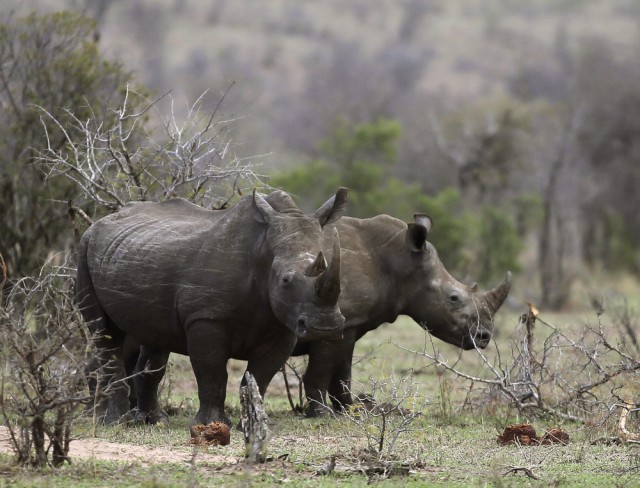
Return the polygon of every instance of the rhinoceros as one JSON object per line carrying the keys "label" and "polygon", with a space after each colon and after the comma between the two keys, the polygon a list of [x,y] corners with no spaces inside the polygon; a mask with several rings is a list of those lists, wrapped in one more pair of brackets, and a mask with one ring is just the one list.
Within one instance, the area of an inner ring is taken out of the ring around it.
{"label": "rhinoceros", "polygon": [[[440,260],[436,248],[426,239],[432,227],[432,220],[424,214],[416,214],[411,224],[387,215],[364,219],[345,217],[333,224],[340,234],[342,252],[341,265],[341,292],[339,303],[346,320],[344,335],[342,341],[332,343],[320,340],[299,340],[292,355],[309,355],[308,364],[303,380],[308,403],[306,411],[307,416],[316,416],[327,409],[325,400],[328,393],[334,408],[339,411],[353,403],[350,391],[352,357],[356,341],[382,324],[394,322],[399,315],[407,315],[437,338],[464,349],[484,348],[489,344],[493,329],[493,317],[505,300],[510,289],[511,273],[507,272],[503,283],[488,292],[479,292],[476,285],[463,284],[450,275]],[[285,205],[284,200],[278,199],[278,209]]]}
{"label": "rhinoceros", "polygon": [[[103,369],[101,390],[111,381],[104,422],[118,421],[129,408],[125,383],[112,381],[124,376],[123,347],[124,341],[142,346],[143,355],[151,365],[163,366],[171,352],[189,355],[197,383],[200,406],[192,424],[207,424],[213,421],[230,422],[224,412],[228,358],[248,360],[247,369],[255,378],[261,394],[292,352],[297,338],[329,339],[341,336],[345,321],[338,305],[340,289],[340,248],[338,235],[325,236],[323,228],[340,217],[346,203],[346,189],[341,189],[312,215],[304,215],[295,205],[277,212],[259,193],[245,196],[227,210],[206,210],[179,198],[157,203],[146,202],[131,204],[93,224],[80,239],[76,291],[76,301],[95,338],[99,362]],[[165,371],[161,369],[144,377],[150,386],[137,394],[144,415],[157,415],[157,384]],[[332,255],[328,265],[324,255],[331,249]]]}

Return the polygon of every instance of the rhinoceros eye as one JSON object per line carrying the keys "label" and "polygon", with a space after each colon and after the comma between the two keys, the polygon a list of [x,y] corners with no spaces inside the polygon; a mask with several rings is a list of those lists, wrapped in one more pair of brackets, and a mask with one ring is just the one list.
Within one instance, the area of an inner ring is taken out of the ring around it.
{"label": "rhinoceros eye", "polygon": [[293,276],[292,273],[286,273],[282,278],[281,283],[283,288],[286,288],[291,286],[293,280]]}

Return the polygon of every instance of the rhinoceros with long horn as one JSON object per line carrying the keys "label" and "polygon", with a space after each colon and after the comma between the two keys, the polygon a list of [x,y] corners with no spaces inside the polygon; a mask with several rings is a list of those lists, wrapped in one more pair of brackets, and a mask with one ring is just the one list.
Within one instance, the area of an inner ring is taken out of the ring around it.
{"label": "rhinoceros with long horn", "polygon": [[[292,355],[309,355],[308,365],[303,378],[308,404],[306,414],[313,417],[325,410],[327,393],[336,411],[352,404],[350,389],[352,358],[356,341],[382,324],[394,322],[399,315],[407,315],[437,338],[464,349],[484,348],[489,344],[493,330],[493,317],[505,300],[510,289],[511,273],[507,272],[503,283],[488,292],[479,292],[476,285],[463,284],[450,275],[440,260],[436,249],[427,239],[432,226],[432,220],[426,215],[416,214],[413,222],[408,224],[387,214],[365,219],[344,217],[333,225],[339,232],[341,243],[341,293],[339,303],[346,320],[343,340],[338,342],[300,339]],[[279,198],[269,202],[277,209],[290,204]]]}
{"label": "rhinoceros with long horn", "polygon": [[[346,189],[341,189],[312,215],[304,215],[295,205],[278,212],[259,193],[243,197],[231,208],[224,210],[206,210],[181,199],[131,204],[93,224],[80,240],[76,290],[76,302],[95,337],[99,363],[103,370],[100,392],[108,386],[105,422],[118,421],[129,408],[126,383],[113,380],[124,377],[123,346],[125,339],[142,347],[148,364],[163,366],[172,352],[188,355],[197,381],[200,406],[193,423],[207,424],[213,421],[229,422],[224,413],[228,358],[248,360],[247,369],[255,378],[261,393],[291,353],[298,337],[329,339],[341,336],[345,322],[338,305],[340,289],[340,244],[334,228],[326,237],[323,229],[340,217],[346,203]],[[165,371],[160,369],[144,377],[150,386],[137,393],[144,411],[151,416],[157,415],[157,385]]]}

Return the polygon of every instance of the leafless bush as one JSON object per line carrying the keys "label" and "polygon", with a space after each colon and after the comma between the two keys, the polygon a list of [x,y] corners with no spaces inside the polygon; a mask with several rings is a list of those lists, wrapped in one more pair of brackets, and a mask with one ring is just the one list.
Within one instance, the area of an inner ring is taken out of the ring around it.
{"label": "leafless bush", "polygon": [[[517,328],[519,339],[510,345],[510,358],[504,358],[497,347],[497,355],[493,359],[480,349],[475,350],[482,363],[482,374],[471,374],[461,363],[461,357],[451,360],[443,356],[431,341],[431,348],[413,352],[429,360],[431,364],[444,369],[475,386],[478,404],[487,405],[490,400],[502,401],[524,414],[537,415],[547,415],[566,420],[585,422],[598,416],[605,418],[624,404],[614,390],[620,386],[637,384],[640,373],[640,358],[632,340],[624,340],[623,332],[614,322],[605,323],[602,313],[598,313],[596,325],[586,324],[576,332],[550,324],[542,319],[534,306],[530,306],[528,311],[521,316]],[[545,329],[534,334],[536,322],[543,325]],[[627,387],[624,394],[627,398],[635,393]],[[466,398],[465,405],[472,403]],[[615,337],[620,330],[620,337]]]}
{"label": "leafless bush", "polygon": [[[288,361],[284,364],[280,371],[282,374],[285,389],[291,410],[295,414],[301,414],[306,411],[307,404],[304,387],[303,377],[308,365],[308,360],[306,355],[301,357],[290,357]],[[371,351],[359,357],[353,359],[352,367],[369,359],[375,354]],[[332,409],[329,405],[323,404],[324,410],[331,413]],[[294,393],[293,391],[295,386],[297,386],[297,403],[294,399]]]}
{"label": "leafless bush", "polygon": [[[85,198],[112,212],[131,201],[160,200],[180,196],[207,208],[224,208],[236,194],[261,182],[262,177],[254,172],[255,162],[237,158],[233,153],[230,138],[232,118],[224,118],[217,112],[224,100],[224,94],[212,114],[204,112],[206,93],[197,99],[181,121],[170,95],[165,94],[154,100],[148,100],[142,95],[128,88],[119,107],[113,111],[113,117],[101,117],[97,115],[86,120],[79,119],[70,110],[66,112],[74,130],[64,125],[44,108],[40,108],[42,116],[56,124],[66,139],[62,148],[47,136],[47,147],[39,153],[37,158],[49,177],[64,176],[74,182]],[[162,102],[168,102],[168,117],[163,114]]]}
{"label": "leafless bush", "polygon": [[419,418],[430,401],[420,393],[418,385],[412,381],[412,374],[408,370],[399,379],[392,376],[381,379],[369,378],[370,393],[356,395],[356,401],[342,413],[348,424],[355,426],[357,431],[365,436],[367,443],[366,453],[375,456],[377,461],[391,459],[398,439],[402,434],[411,431],[413,422]]}
{"label": "leafless bush", "polygon": [[64,263],[56,266],[49,262],[38,277],[23,279],[14,284],[0,309],[0,327],[3,339],[0,355],[3,365],[1,375],[0,412],[19,465],[52,466],[58,466],[69,460],[69,445],[71,438],[71,425],[88,399],[84,372],[90,353],[86,331],[73,304],[73,270]]}

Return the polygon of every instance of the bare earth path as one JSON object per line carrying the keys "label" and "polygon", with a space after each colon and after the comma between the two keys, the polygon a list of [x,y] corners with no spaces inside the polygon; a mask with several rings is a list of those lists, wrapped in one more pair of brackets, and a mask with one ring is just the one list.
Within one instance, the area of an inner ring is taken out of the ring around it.
{"label": "bare earth path", "polygon": [[[89,459],[131,462],[138,462],[146,464],[154,464],[166,462],[179,463],[191,463],[194,451],[186,446],[174,449],[142,446],[110,442],[100,439],[79,439],[71,441],[70,450],[70,459]],[[216,455],[198,447],[198,458],[200,462],[204,461],[213,463],[230,464],[235,464],[239,463],[239,458],[232,456]],[[6,427],[0,425],[0,453],[12,453],[9,434]]]}

